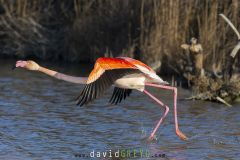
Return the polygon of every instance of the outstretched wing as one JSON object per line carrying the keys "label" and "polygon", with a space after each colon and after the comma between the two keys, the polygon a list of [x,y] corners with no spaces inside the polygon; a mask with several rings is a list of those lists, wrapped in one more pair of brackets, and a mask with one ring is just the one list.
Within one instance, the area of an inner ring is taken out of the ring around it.
{"label": "outstretched wing", "polygon": [[93,82],[97,80],[104,72],[108,70],[121,69],[137,69],[137,67],[131,63],[123,59],[117,58],[98,58],[94,66],[94,68],[91,72],[88,78],[87,83],[88,84]]}
{"label": "outstretched wing", "polygon": [[168,84],[168,82],[162,80],[156,73],[153,69],[140,61],[127,57],[119,57],[117,58],[122,59],[130,63],[136,67],[137,69],[150,78],[154,80],[154,82],[155,82],[163,84]]}
{"label": "outstretched wing", "polygon": [[156,74],[156,73],[152,68],[140,61],[132,58],[126,57],[117,57],[117,58],[125,60],[133,65],[143,72],[143,73],[148,72]]}
{"label": "outstretched wing", "polygon": [[126,89],[115,87],[111,98],[109,101],[111,104],[115,104],[113,103],[117,104],[121,102],[123,98],[124,100],[128,95],[129,97],[132,91],[131,89]]}
{"label": "outstretched wing", "polygon": [[135,66],[128,62],[124,60],[116,58],[99,58],[96,62],[94,68],[90,74],[88,78],[87,82],[83,90],[77,99],[77,105],[81,106],[97,98],[101,95],[118,79],[128,74],[139,73],[141,72],[135,67]]}

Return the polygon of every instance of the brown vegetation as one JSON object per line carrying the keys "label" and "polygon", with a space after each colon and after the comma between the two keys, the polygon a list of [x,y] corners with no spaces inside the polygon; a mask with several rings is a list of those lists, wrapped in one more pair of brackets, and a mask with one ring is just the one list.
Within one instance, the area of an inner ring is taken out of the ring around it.
{"label": "brown vegetation", "polygon": [[[240,48],[240,34],[236,28],[232,23],[224,14],[220,14],[224,21],[229,25],[236,35],[238,39],[238,43],[235,46],[230,55],[226,58],[226,62],[224,66],[224,69],[222,70],[223,76],[219,76],[214,70],[214,76],[206,76],[206,74],[201,75],[197,72],[195,72],[195,75],[191,75],[192,79],[188,79],[188,80],[192,81],[193,84],[194,96],[189,99],[199,99],[204,100],[217,101],[223,103],[228,106],[232,106],[227,102],[232,102],[238,100],[240,96],[240,85],[239,76],[240,76],[239,72],[234,72],[240,67],[234,67],[234,63],[236,59],[236,56]],[[197,42],[195,38],[191,38],[191,44],[184,44],[180,46],[186,51],[189,52],[194,56],[196,61],[201,61],[200,65],[201,63],[202,65],[203,58],[199,58],[199,56],[196,60],[196,55],[202,55],[203,57],[201,44],[197,44],[196,41]],[[196,69],[201,68],[199,69],[203,70],[203,66],[199,67],[196,62],[194,68]],[[191,77],[187,76],[187,78]]]}
{"label": "brown vegetation", "polygon": [[214,63],[217,67],[225,61],[226,54],[229,54],[236,42],[234,34],[224,21],[219,18],[218,14],[223,13],[231,19],[235,26],[239,26],[239,4],[238,0],[226,1],[204,0],[191,0],[187,1],[175,0],[80,0],[70,0],[66,1],[54,0],[0,0],[2,11],[0,17],[0,41],[1,55],[24,57],[29,57],[33,56],[43,59],[50,59],[72,61],[93,61],[98,57],[103,56],[107,53],[111,53],[115,56],[121,55],[132,56],[135,46],[139,47],[144,61],[149,64],[163,59],[164,68],[168,67],[173,68],[178,71],[178,62],[182,55],[180,45],[188,41],[192,37],[197,37],[204,48],[204,53],[207,57],[204,66],[210,69]]}

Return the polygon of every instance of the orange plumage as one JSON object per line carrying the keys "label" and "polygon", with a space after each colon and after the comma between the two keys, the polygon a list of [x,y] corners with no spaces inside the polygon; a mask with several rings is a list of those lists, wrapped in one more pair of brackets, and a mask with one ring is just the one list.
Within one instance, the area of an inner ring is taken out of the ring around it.
{"label": "orange plumage", "polygon": [[123,59],[119,58],[98,58],[94,66],[94,68],[91,72],[88,78],[87,83],[88,84],[93,82],[97,80],[106,70],[119,69],[137,69],[137,67],[131,63]]}
{"label": "orange plumage", "polygon": [[135,66],[139,65],[139,66],[143,67],[149,71],[153,73],[156,73],[152,68],[142,62],[138,60],[127,57],[119,57],[120,59],[125,60],[129,62]]}

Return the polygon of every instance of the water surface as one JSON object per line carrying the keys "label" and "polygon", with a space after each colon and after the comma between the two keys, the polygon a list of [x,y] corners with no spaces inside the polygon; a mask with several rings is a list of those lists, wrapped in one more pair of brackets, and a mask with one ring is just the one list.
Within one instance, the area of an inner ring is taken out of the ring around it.
{"label": "water surface", "polygon": [[[40,159],[88,159],[77,157],[81,154],[89,155],[93,151],[107,151],[130,150],[132,153],[133,149],[147,151],[151,154],[149,158],[135,158],[138,159],[173,159],[177,160],[194,159],[237,159],[240,155],[240,104],[235,104],[230,108],[223,105],[207,102],[178,100],[178,109],[180,128],[188,137],[188,141],[182,141],[175,135],[172,110],[172,96],[171,92],[149,88],[150,91],[167,104],[170,108],[170,112],[163,124],[158,131],[155,140],[149,144],[145,141],[162,113],[162,111],[153,101],[141,93],[136,91],[122,103],[118,105],[109,105],[108,101],[112,93],[112,89],[108,90],[103,97],[84,107],[76,106],[72,100],[81,92],[82,86],[53,79],[43,74],[31,72],[19,69],[12,72],[11,67],[14,61],[5,61],[1,60],[0,75],[0,159],[17,159],[21,160]],[[89,73],[92,68],[87,65],[42,63],[46,66],[72,75],[85,76]],[[179,89],[179,99],[192,95],[188,90]],[[152,158],[156,153],[166,157]]]}

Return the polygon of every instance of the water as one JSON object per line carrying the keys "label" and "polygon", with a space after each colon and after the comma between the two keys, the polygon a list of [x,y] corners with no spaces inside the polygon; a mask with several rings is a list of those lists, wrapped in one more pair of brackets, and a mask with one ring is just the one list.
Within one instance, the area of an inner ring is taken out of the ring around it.
{"label": "water", "polygon": [[[172,93],[149,88],[150,91],[171,107],[170,112],[163,124],[157,132],[157,138],[151,143],[146,143],[146,140],[162,112],[158,106],[147,97],[141,93],[136,91],[122,103],[118,105],[109,105],[108,101],[112,93],[112,89],[107,92],[103,97],[84,107],[76,106],[72,100],[80,93],[82,86],[56,80],[45,75],[19,69],[14,71],[10,69],[14,61],[5,61],[1,60],[0,75],[0,159],[16,159],[20,160],[37,159],[93,159],[80,157],[81,153],[89,155],[94,149],[95,158],[98,151],[102,153],[105,151],[114,152],[119,150],[124,151],[128,150],[133,153],[134,149],[150,153],[150,158],[139,157],[134,159],[173,159],[177,160],[194,159],[237,159],[240,155],[240,115],[240,104],[235,104],[230,108],[223,105],[208,102],[194,101],[186,101],[180,100],[178,103],[178,109],[180,128],[184,134],[188,136],[188,141],[182,141],[175,135],[172,112]],[[79,65],[40,63],[66,73],[77,75],[87,75],[92,67],[85,65]],[[179,99],[190,96],[190,92],[179,88]],[[151,158],[156,154],[160,154],[159,158]]]}

